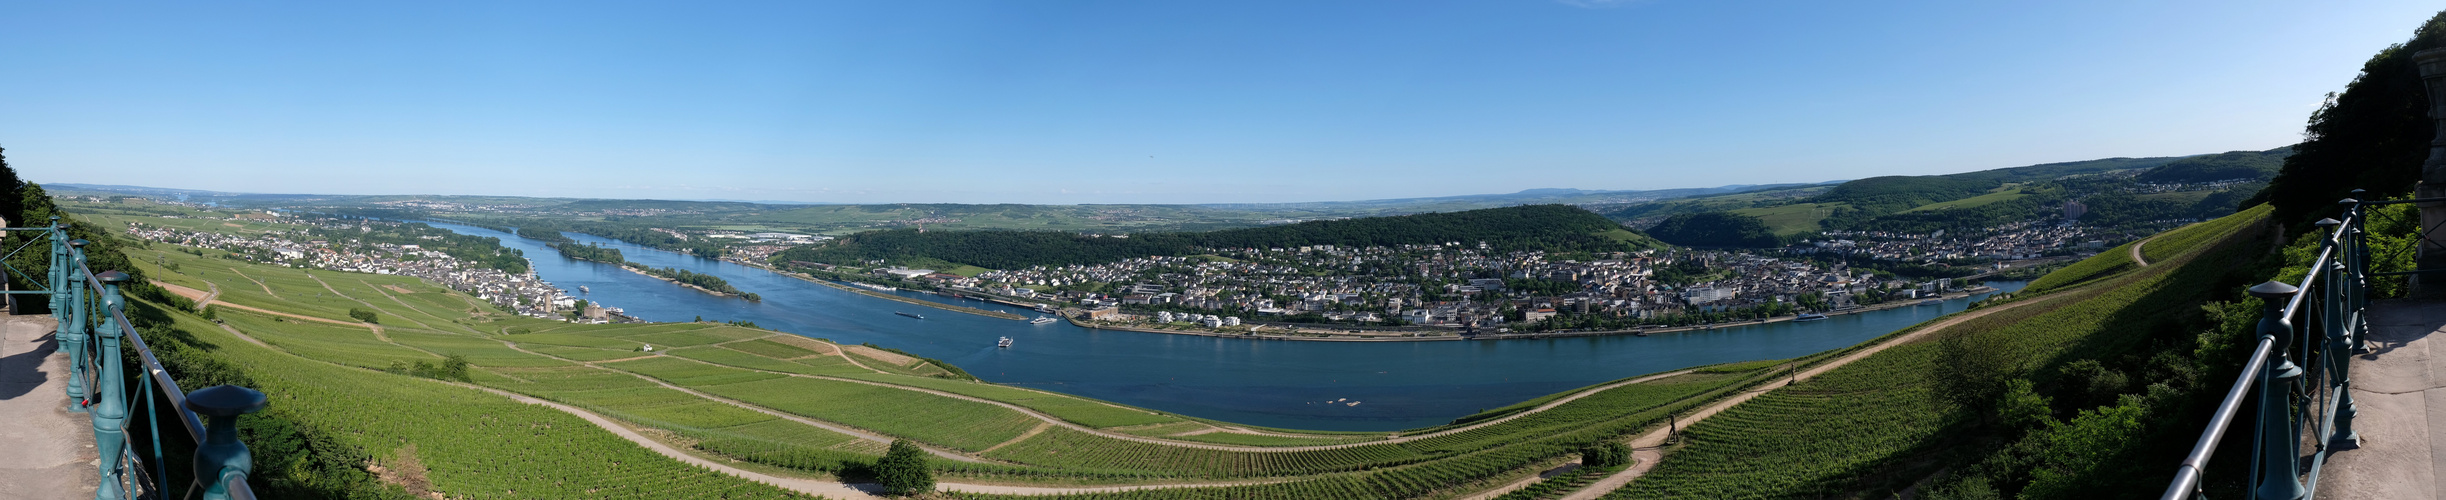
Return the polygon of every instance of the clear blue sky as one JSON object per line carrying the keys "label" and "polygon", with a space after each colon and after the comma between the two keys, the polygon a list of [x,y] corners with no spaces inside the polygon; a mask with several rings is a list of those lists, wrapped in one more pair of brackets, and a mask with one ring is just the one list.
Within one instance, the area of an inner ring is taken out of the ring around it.
{"label": "clear blue sky", "polygon": [[445,194],[854,202],[1182,203],[1347,200],[1508,192],[1531,188],[1654,189],[1954,172],[2058,161],[2264,149],[2292,143],[2325,93],[2339,90],[2375,50],[2404,39],[2440,6],[2426,2],[2102,1],[2059,2],[1387,1],[1072,1],[570,2],[0,2],[0,146],[28,180],[284,193]]}

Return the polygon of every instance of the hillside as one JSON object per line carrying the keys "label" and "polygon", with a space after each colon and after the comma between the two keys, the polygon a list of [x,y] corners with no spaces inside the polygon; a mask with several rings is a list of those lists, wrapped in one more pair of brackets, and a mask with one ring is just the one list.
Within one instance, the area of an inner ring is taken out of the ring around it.
{"label": "hillside", "polygon": [[1459,212],[1320,221],[1266,227],[1202,232],[1141,233],[1122,236],[1091,235],[1062,231],[950,231],[886,230],[853,234],[825,244],[793,248],[773,256],[774,263],[796,261],[849,264],[874,260],[895,261],[924,258],[998,269],[1101,263],[1136,257],[1191,255],[1199,248],[1278,248],[1316,245],[1365,246],[1460,243],[1485,243],[1498,250],[1623,251],[1660,246],[1657,242],[1591,212],[1564,205],[1535,205]]}
{"label": "hillside", "polygon": [[2163,184],[2211,182],[2234,180],[2266,180],[2275,177],[2287,157],[2291,156],[2293,148],[2289,146],[2263,151],[2241,151],[2186,157],[2146,171],[2134,179],[2141,182]]}
{"label": "hillside", "polygon": [[2102,498],[2163,485],[2166,473],[2197,431],[2185,426],[2203,401],[2219,397],[2223,388],[2207,381],[2231,380],[2209,368],[2224,360],[2190,358],[2223,353],[2216,346],[2195,344],[2219,339],[2229,326],[2201,312],[2201,305],[2236,295],[2253,277],[2249,263],[2265,254],[2267,239],[2260,237],[2269,211],[2263,207],[2177,233],[2154,266],[2132,267],[2127,252],[2105,254],[2059,272],[2090,274],[2069,280],[2088,283],[2009,299],[2028,302],[1939,332],[1937,341],[1905,344],[1764,395],[1687,428],[1684,444],[1670,452],[1652,472],[1606,498],[1887,497],[1917,484],[1936,483],[1940,498]]}

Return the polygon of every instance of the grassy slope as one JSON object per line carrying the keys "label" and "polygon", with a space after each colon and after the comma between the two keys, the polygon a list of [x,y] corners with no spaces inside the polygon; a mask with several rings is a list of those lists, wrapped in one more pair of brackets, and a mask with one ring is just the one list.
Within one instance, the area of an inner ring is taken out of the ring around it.
{"label": "grassy slope", "polygon": [[[1669,454],[1656,470],[1607,498],[1662,498],[1885,496],[1945,466],[1950,446],[1966,438],[1962,411],[1936,398],[1937,382],[1926,376],[1945,361],[1936,342],[1922,342],[1892,348],[1799,385],[1777,390],[1691,427],[1687,444]],[[2175,320],[2164,312],[2207,297],[2206,284],[2225,272],[2222,261],[2188,265],[2204,252],[2191,252],[2153,266],[2106,278],[2097,284],[2030,299],[2043,301],[1965,323],[1958,331],[2004,343],[2024,370],[2040,373],[2060,359],[2123,350],[2139,335],[2113,335],[2156,330]],[[2265,219],[2265,211],[2251,211],[2221,221],[2228,230]],[[2114,268],[2115,253],[2105,253],[2101,264],[2073,267]],[[2244,232],[2217,234],[2232,242]]]}
{"label": "grassy slope", "polygon": [[1836,210],[1847,208],[1847,203],[1799,203],[1778,206],[1732,210],[1732,213],[1759,218],[1769,226],[1777,235],[1781,236],[1814,232],[1822,230],[1818,223]]}
{"label": "grassy slope", "polygon": [[653,453],[569,414],[439,382],[320,363],[240,341],[209,322],[177,313],[177,329],[215,347],[210,356],[238,365],[273,399],[268,410],[311,423],[376,457],[398,457],[406,449],[423,464],[434,489],[456,498],[659,498],[713,496],[729,498],[784,498],[797,496],[779,489],[696,468]]}
{"label": "grassy slope", "polygon": [[2026,192],[2013,185],[2007,185],[1996,189],[1989,193],[1968,198],[1927,204],[1912,208],[1903,212],[1920,212],[1962,208],[1973,208],[2017,199],[2029,196]]}

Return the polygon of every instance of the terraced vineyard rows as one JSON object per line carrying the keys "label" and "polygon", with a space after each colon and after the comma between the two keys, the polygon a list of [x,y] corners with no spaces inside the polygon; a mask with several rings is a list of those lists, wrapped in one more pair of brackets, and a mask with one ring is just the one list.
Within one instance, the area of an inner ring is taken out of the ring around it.
{"label": "terraced vineyard rows", "polygon": [[[1930,375],[1942,360],[1938,343],[1918,343],[1897,346],[1790,387],[1770,392],[1689,427],[1687,444],[1671,451],[1654,470],[1605,498],[1715,498],[1736,496],[1805,497],[1878,495],[1901,488],[1946,464],[1927,462],[1962,418],[1961,409],[1932,396],[1938,384]],[[2089,352],[2119,352],[2146,335],[2130,334],[2168,327],[2175,321],[2160,307],[2201,297],[2223,270],[2208,266],[2182,266],[2215,245],[2191,245],[2194,251],[2108,281],[2033,300],[2044,300],[1956,325],[1955,335],[1974,335],[2003,349],[1999,359],[2022,360],[2020,368],[2043,376],[2055,360],[2085,356]],[[2264,210],[2234,215],[2246,225],[2264,219]],[[2129,252],[2100,253],[2101,261],[2110,261]],[[2078,273],[2074,266],[2057,273]]]}
{"label": "terraced vineyard rows", "polygon": [[413,456],[427,467],[433,487],[456,498],[804,498],[800,495],[677,462],[637,446],[568,414],[441,383],[310,362],[237,340],[210,323],[179,314],[178,328],[218,346],[211,355],[236,364],[274,399],[267,410],[338,432],[329,433],[378,457],[394,456],[408,443],[414,443]]}

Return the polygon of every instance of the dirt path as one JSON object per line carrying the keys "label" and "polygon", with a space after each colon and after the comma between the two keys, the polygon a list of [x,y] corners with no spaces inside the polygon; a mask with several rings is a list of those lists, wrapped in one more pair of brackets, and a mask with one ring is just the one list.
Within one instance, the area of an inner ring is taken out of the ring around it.
{"label": "dirt path", "polygon": [[277,350],[277,348],[243,333],[239,331],[234,327],[221,323],[220,327],[229,333],[247,342],[269,349],[273,349]]}
{"label": "dirt path", "polygon": [[2139,267],[2146,267],[2150,265],[2144,255],[2142,248],[2147,242],[2154,239],[2157,235],[2153,235],[2149,237],[2134,243],[2130,249],[2130,257]]}
{"label": "dirt path", "polygon": [[[361,279],[360,283],[368,286],[368,288],[373,290],[387,298],[409,309],[433,318],[444,318],[444,316],[433,314],[420,308],[408,303],[389,292],[383,290],[383,286],[377,286]],[[481,335],[483,333],[471,327],[464,325],[457,325],[469,333]],[[420,321],[419,324],[425,324]]]}
{"label": "dirt path", "polygon": [[[241,310],[263,314],[325,323],[349,326],[369,326],[365,323],[339,320],[276,311],[233,303],[218,303],[218,307]],[[157,282],[155,284],[183,296],[200,296],[202,292],[183,286],[169,283]]]}
{"label": "dirt path", "polygon": [[[441,383],[483,391],[524,403],[545,406],[580,418],[638,445],[675,460],[734,476],[794,491],[831,498],[848,499],[882,498],[880,485],[865,483],[851,484],[817,479],[782,476],[741,469],[724,462],[698,456],[646,436],[610,418],[580,408],[508,391],[466,383],[434,380]],[[1237,486],[1278,483],[1282,478],[1219,482],[1125,485],[1082,487],[1045,487],[942,482],[937,484],[938,491],[1012,495],[1058,495],[1159,489]],[[294,355],[243,333],[232,326],[224,324],[221,328],[239,339],[275,351]],[[334,366],[371,370],[334,363]],[[776,417],[796,419],[787,414]]]}
{"label": "dirt path", "polygon": [[[1598,498],[1621,488],[1655,468],[1663,458],[1662,448],[1672,429],[1658,429],[1633,439],[1631,443],[1635,465],[1598,481],[1565,497],[1564,500],[1589,500]],[[1800,379],[1811,378],[1898,345],[1910,343],[1964,322],[2036,302],[2036,299],[2013,302],[1944,320],[1907,334],[1890,339],[1800,372],[1796,377]],[[1686,427],[1772,390],[1775,387],[1762,387],[1744,392],[1680,417],[1678,427]]]}
{"label": "dirt path", "polygon": [[273,297],[278,297],[277,293],[268,287],[268,285],[261,281],[253,278],[240,271],[236,267],[231,267],[230,270],[234,273],[257,284],[261,287],[266,294]]}
{"label": "dirt path", "polygon": [[[721,403],[869,441],[888,444],[894,441],[893,437],[824,421],[820,421],[790,413],[765,408],[755,405],[716,396],[676,385],[648,376],[616,368],[600,366],[594,362],[579,361],[526,350],[512,342],[501,341],[505,346],[520,352],[544,358],[561,360],[611,372],[625,374],[677,391],[708,400]],[[935,455],[948,459],[974,463],[989,463],[989,461],[955,452],[921,444],[920,447]],[[650,355],[603,362],[613,362],[655,357]]]}
{"label": "dirt path", "polygon": [[217,284],[207,283],[208,287],[212,287],[212,291],[207,292],[164,282],[154,281],[155,284],[174,294],[188,299],[195,302],[196,307],[200,309],[210,304],[210,302],[218,296]]}
{"label": "dirt path", "polygon": [[1047,429],[1051,428],[1052,424],[1039,422],[1041,423],[1018,436],[978,452],[980,455],[991,452],[1006,446],[1020,442],[1040,434]]}
{"label": "dirt path", "polygon": [[[341,292],[319,277],[307,274],[308,278],[316,281],[333,294],[358,303],[379,312],[383,309],[370,303]],[[413,323],[422,329],[440,331],[428,324],[396,313],[391,313],[393,317]],[[379,323],[367,323],[374,326],[377,337],[383,337]],[[381,293],[378,288],[376,293]]]}
{"label": "dirt path", "polygon": [[1273,453],[1328,450],[1370,445],[1400,443],[1466,432],[1516,419],[1547,410],[1596,393],[1627,385],[1689,373],[1690,369],[1651,375],[1600,386],[1551,401],[1528,410],[1474,424],[1430,433],[1359,442],[1325,445],[1267,447],[1179,441],[1114,432],[1085,426],[1030,408],[1005,402],[932,389],[863,380],[762,370],[711,363],[690,359],[694,362],[785,376],[862,384],[918,392],[993,405],[1018,412],[1067,429],[1114,439],[1152,444],[1223,451]]}

